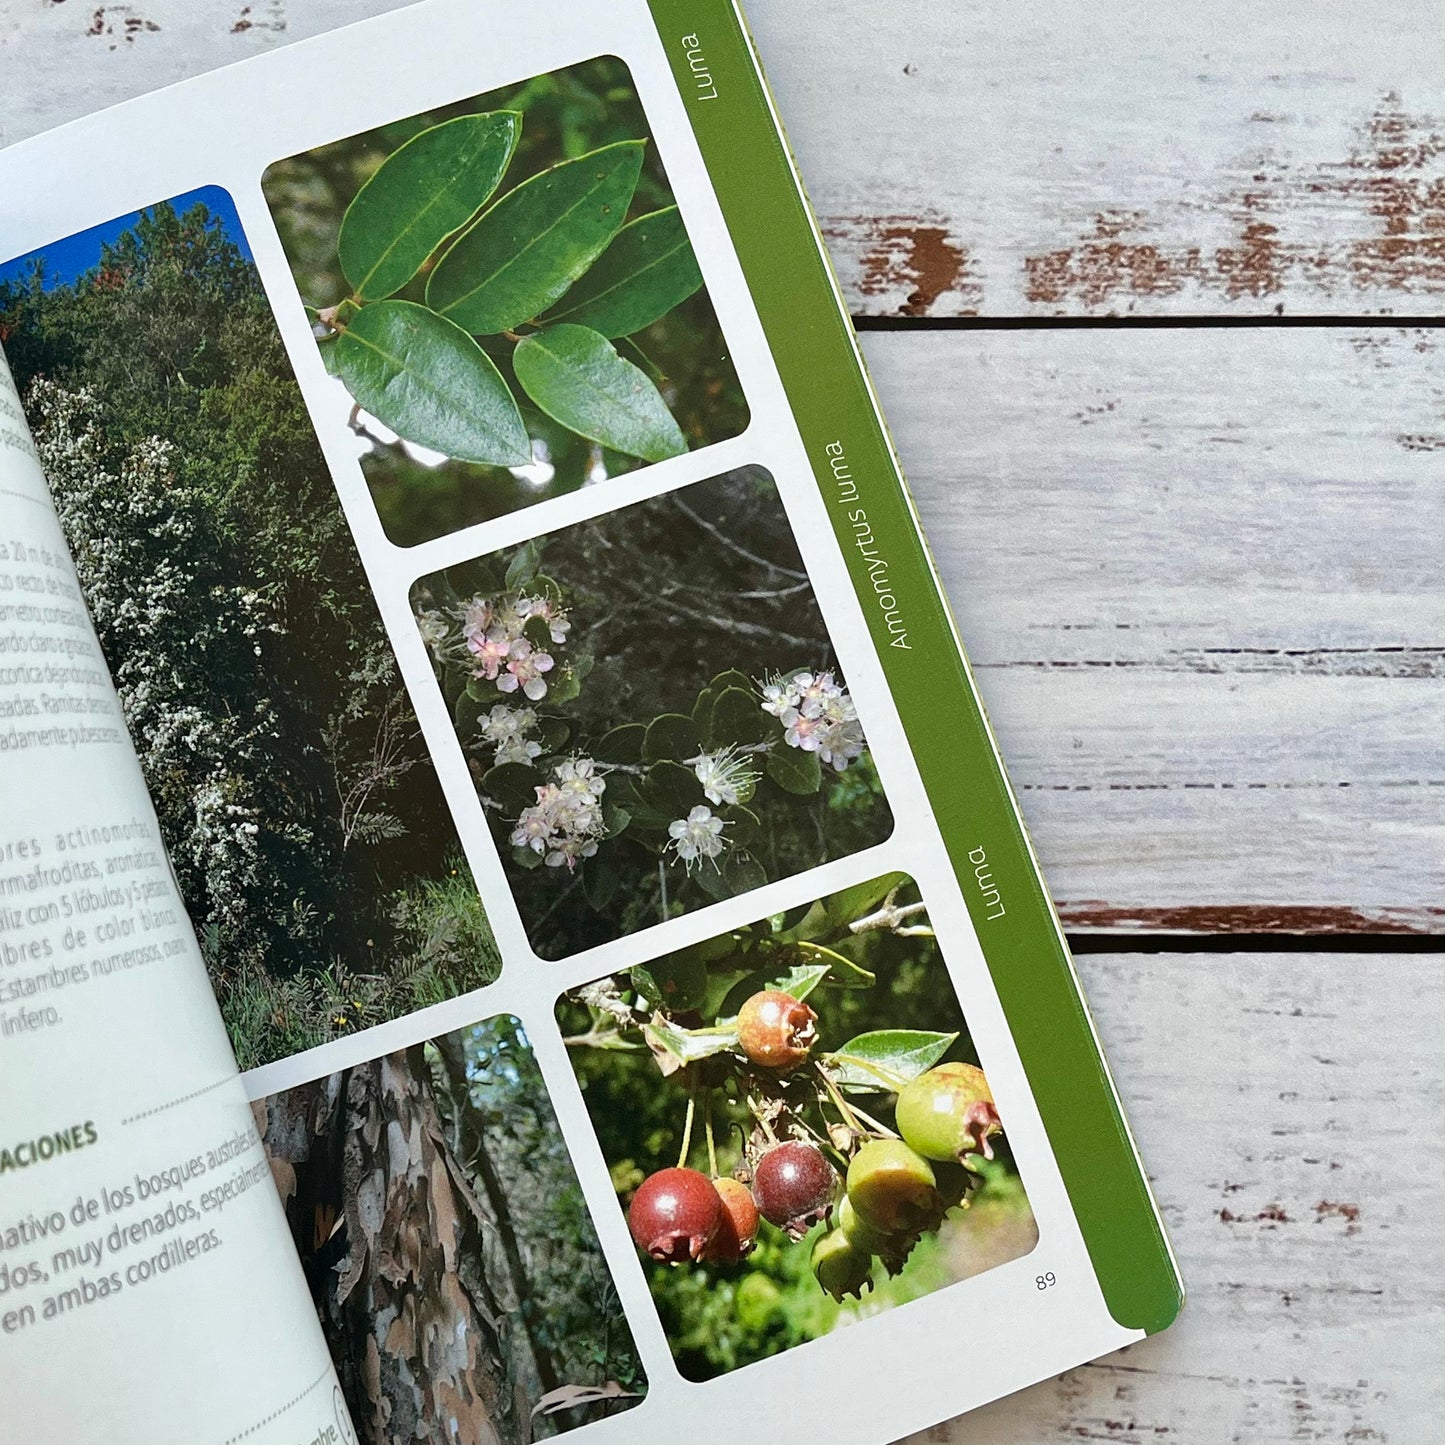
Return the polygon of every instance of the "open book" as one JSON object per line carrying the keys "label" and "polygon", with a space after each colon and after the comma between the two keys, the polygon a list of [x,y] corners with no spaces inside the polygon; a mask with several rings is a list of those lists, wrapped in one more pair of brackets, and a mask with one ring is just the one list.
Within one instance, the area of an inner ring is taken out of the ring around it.
{"label": "open book", "polygon": [[756,1439],[879,1445],[1163,1328],[1181,1298],[1174,1265],[741,18],[725,0],[430,1],[71,124],[0,155],[0,635],[0,1434],[6,1445],[279,1445],[408,1442],[514,1445],[576,1430],[591,1442]]}

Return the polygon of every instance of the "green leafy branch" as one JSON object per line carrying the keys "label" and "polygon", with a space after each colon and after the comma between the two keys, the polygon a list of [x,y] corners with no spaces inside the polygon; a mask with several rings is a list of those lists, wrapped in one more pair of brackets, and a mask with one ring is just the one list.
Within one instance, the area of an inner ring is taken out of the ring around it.
{"label": "green leafy branch", "polygon": [[700,289],[701,274],[676,205],[626,220],[643,169],[644,140],[614,142],[534,175],[496,197],[521,137],[522,114],[499,111],[458,117],[420,132],[392,153],[359,189],[344,214],[337,241],[337,258],[351,294],[316,312],[319,345],[329,371],[343,382],[356,404],[404,440],[460,461],[519,468],[533,461],[532,444],[513,387],[562,427],[615,452],[653,462],[684,453],[688,443],[632,338]]}

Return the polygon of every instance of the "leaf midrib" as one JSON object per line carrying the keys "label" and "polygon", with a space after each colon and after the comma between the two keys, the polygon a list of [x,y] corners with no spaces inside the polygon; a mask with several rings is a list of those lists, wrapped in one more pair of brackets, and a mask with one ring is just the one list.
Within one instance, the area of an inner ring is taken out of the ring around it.
{"label": "leaf midrib", "polygon": [[[480,291],[517,264],[535,246],[561,226],[575,211],[587,205],[594,195],[614,177],[617,167],[614,166],[590,188],[520,249],[514,253],[491,273],[480,280],[474,287],[458,296],[456,300],[439,309],[438,314],[445,316],[467,302]],[[515,190],[501,200],[476,223],[479,227],[512,195],[518,194]],[[457,240],[456,247],[464,244],[471,232]]]}
{"label": "leaf midrib", "polygon": [[[439,192],[432,197],[388,246],[384,250],[357,288],[357,295],[366,299],[366,288],[385,261],[392,254],[405,238],[411,235],[424,218],[442,202],[444,192]],[[450,185],[456,181],[460,173],[465,170],[467,166],[463,165],[458,167],[458,171],[449,178],[446,184]],[[483,146],[497,132],[494,126],[487,134],[483,141]],[[468,213],[468,217],[485,203],[485,197]],[[458,229],[453,226],[452,230]],[[463,222],[468,218],[464,217]]]}
{"label": "leaf midrib", "polygon": [[[646,411],[636,411],[624,401],[617,398],[613,392],[589,378],[585,368],[560,355],[545,343],[545,339],[539,338],[537,343],[558,368],[567,372],[569,376],[578,375],[597,392],[616,405],[637,423],[645,428],[650,425],[650,418]],[[616,360],[623,366],[632,366],[623,358],[617,355]],[[636,389],[631,389],[631,398],[635,401],[637,397]]]}
{"label": "leaf midrib", "polygon": [[691,247],[687,237],[683,235],[669,251],[662,253],[646,265],[621,278],[602,290],[566,311],[557,313],[548,319],[561,323],[569,316],[596,306],[605,298],[635,283],[668,260]]}
{"label": "leaf midrib", "polygon": [[429,395],[456,409],[461,408],[468,398],[465,394],[460,393],[455,396],[430,382],[403,359],[396,356],[367,338],[352,330],[347,333],[348,339],[379,357],[392,366],[397,374],[390,380],[410,379],[411,384],[419,387]]}

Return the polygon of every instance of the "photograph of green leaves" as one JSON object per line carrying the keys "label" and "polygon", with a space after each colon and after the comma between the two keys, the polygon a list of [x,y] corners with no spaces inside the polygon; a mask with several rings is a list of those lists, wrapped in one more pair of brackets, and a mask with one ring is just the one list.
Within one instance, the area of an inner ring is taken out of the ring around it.
{"label": "photograph of green leaves", "polygon": [[241,1066],[251,1068],[490,983],[501,961],[229,194],[208,187],[74,236],[0,268],[0,331],[98,634],[113,675],[177,877]]}
{"label": "photograph of green leaves", "polygon": [[453,1445],[457,1442],[526,1445],[622,1412],[647,1393],[642,1366],[529,1040],[517,1019],[502,1015],[278,1094],[255,1106],[272,1170],[361,1445]]}
{"label": "photograph of green leaves", "polygon": [[885,1312],[1031,1252],[1039,1235],[1006,1135],[916,884],[897,872],[840,891],[572,991],[556,1010],[589,1113],[679,1370],[688,1379],[703,1381]]}
{"label": "photograph of green leaves", "polygon": [[764,469],[747,467],[424,577],[411,589],[414,611],[532,947],[542,958],[560,958],[875,845],[891,833],[892,820],[855,707],[775,485]]}
{"label": "photograph of green leaves", "polygon": [[354,136],[272,165],[264,177],[265,193],[334,386],[328,402],[347,423],[386,534],[405,547],[741,433],[748,411],[687,233],[629,72],[619,59],[604,57]]}

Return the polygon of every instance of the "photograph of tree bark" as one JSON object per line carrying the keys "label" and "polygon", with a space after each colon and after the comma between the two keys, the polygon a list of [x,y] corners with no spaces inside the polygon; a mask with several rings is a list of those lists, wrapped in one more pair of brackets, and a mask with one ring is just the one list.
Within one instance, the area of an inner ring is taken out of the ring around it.
{"label": "photograph of tree bark", "polygon": [[254,1107],[313,1297],[364,1445],[406,1441],[434,1445],[527,1445],[630,1408],[647,1390],[641,1364],[529,1043],[517,1019],[504,1015],[273,1096]]}

